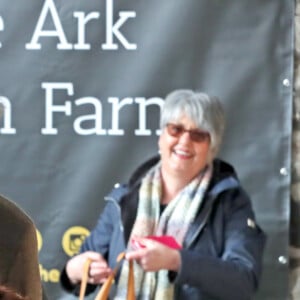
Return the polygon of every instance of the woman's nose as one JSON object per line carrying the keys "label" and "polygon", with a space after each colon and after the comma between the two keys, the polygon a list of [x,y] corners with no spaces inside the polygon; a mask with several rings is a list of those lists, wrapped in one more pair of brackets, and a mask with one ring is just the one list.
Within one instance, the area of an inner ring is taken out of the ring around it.
{"label": "woman's nose", "polygon": [[181,143],[189,143],[191,142],[190,133],[186,131],[187,132],[183,132],[179,139]]}

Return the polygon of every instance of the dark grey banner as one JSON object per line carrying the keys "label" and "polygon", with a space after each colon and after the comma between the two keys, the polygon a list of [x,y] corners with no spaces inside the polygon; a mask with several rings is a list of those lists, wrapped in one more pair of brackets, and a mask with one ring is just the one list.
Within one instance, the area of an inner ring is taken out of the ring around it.
{"label": "dark grey banner", "polygon": [[17,202],[35,221],[38,231],[41,276],[50,299],[76,299],[63,292],[58,282],[60,272],[68,258],[77,252],[83,240],[93,227],[104,204],[103,196],[118,182],[126,181],[130,173],[137,165],[157,152],[158,124],[160,109],[166,94],[175,89],[182,88],[196,89],[218,96],[224,104],[227,115],[227,128],[221,157],[235,165],[243,183],[251,197],[259,222],[268,235],[262,282],[256,300],[282,300],[288,297],[288,257],[290,185],[293,63],[293,26],[294,0],[150,0],[75,0],[69,1],[47,0],[20,0],[15,3],[2,0],[0,6],[0,104],[3,110],[0,125],[0,151],[1,155],[0,182],[0,193]]}

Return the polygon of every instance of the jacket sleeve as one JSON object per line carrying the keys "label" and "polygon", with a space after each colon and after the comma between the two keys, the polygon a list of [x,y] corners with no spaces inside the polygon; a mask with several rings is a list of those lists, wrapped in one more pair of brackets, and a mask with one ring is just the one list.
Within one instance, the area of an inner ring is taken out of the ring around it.
{"label": "jacket sleeve", "polygon": [[205,255],[199,251],[184,249],[181,252],[181,268],[176,276],[175,283],[181,285],[185,284],[199,288],[201,292],[213,298],[225,300],[247,300],[251,299],[258,286],[261,269],[263,250],[265,242],[265,235],[255,222],[254,215],[252,210],[250,201],[242,189],[235,189],[222,193],[219,197],[221,202],[217,206],[217,210],[215,214],[214,226],[218,237],[222,239],[223,250],[220,256]]}
{"label": "jacket sleeve", "polygon": [[[110,254],[111,249],[110,248],[112,240],[115,230],[115,226],[121,226],[120,212],[119,211],[118,204],[112,201],[108,201],[108,202],[105,206],[103,211],[99,217],[96,225],[89,236],[85,240],[81,247],[80,252],[81,253],[88,251],[94,251],[100,253],[107,261]],[[66,273],[65,266],[61,273],[60,282],[65,291],[71,292],[77,295],[79,295],[80,285],[72,285]],[[93,292],[97,286],[95,285],[88,284],[86,290],[86,294]]]}
{"label": "jacket sleeve", "polygon": [[83,244],[82,244],[80,252],[91,251],[95,251],[101,253],[106,259],[109,250],[110,242],[116,222],[120,222],[118,223],[121,224],[120,215],[117,205],[113,202],[109,201],[105,206],[103,211],[98,219],[97,223],[93,230],[92,230],[90,235],[86,238]]}

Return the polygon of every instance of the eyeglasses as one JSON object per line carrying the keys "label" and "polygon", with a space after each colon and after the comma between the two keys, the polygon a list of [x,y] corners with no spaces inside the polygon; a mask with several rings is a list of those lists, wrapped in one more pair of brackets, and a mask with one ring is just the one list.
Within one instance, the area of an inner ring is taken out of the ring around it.
{"label": "eyeglasses", "polygon": [[195,129],[189,130],[185,129],[182,125],[178,124],[168,123],[166,126],[167,131],[169,135],[175,137],[179,138],[184,132],[188,132],[191,140],[194,142],[199,142],[197,143],[203,142],[207,140],[210,140],[210,135],[208,132],[202,131],[199,129]]}

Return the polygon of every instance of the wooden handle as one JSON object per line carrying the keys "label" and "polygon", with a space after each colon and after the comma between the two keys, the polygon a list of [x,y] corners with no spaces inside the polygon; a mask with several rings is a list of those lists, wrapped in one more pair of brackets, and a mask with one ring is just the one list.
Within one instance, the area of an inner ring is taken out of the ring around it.
{"label": "wooden handle", "polygon": [[134,274],[133,265],[133,261],[129,261],[129,273],[128,277],[127,294],[127,300],[135,300],[135,296],[134,279]]}
{"label": "wooden handle", "polygon": [[83,268],[83,274],[81,283],[80,290],[79,300],[84,300],[84,297],[86,289],[88,278],[89,268],[92,261],[92,260],[88,258],[85,262]]}
{"label": "wooden handle", "polygon": [[[118,255],[117,260],[117,264],[113,271],[102,286],[95,299],[96,300],[107,300],[108,296],[109,296],[110,290],[117,272],[121,265],[121,261],[125,258],[125,252],[122,252]],[[127,296],[127,300],[135,300],[134,277],[133,265],[133,261],[129,261],[129,273],[128,277]],[[87,259],[87,260],[84,265],[83,271],[83,275],[80,288],[80,295],[79,300],[84,300],[84,297],[86,289],[88,277],[89,268],[91,263],[91,259]]]}

